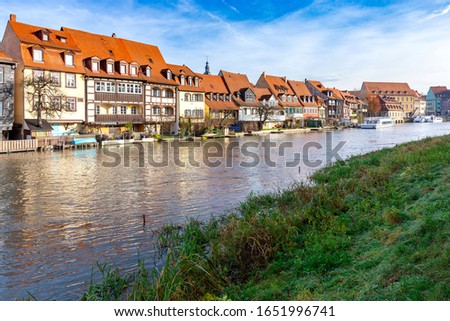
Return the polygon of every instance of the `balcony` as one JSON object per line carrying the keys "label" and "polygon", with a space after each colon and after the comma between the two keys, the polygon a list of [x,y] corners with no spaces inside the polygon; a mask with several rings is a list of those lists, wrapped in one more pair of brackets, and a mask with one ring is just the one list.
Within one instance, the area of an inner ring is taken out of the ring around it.
{"label": "balcony", "polygon": [[95,123],[114,124],[138,123],[144,123],[144,116],[140,114],[109,114],[101,115],[103,114],[98,114],[96,115],[95,116]]}
{"label": "balcony", "polygon": [[161,123],[165,122],[168,123],[172,123],[176,121],[175,115],[149,115],[151,116],[147,116],[148,121],[152,123]]}

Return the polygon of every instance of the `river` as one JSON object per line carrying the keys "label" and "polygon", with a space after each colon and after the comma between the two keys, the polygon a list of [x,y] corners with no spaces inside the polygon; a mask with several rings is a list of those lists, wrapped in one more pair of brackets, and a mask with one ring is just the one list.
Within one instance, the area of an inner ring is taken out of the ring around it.
{"label": "river", "polygon": [[0,300],[11,300],[27,298],[29,293],[39,300],[78,300],[88,287],[96,262],[108,263],[124,272],[132,271],[137,265],[138,258],[144,259],[150,266],[153,261],[154,233],[165,223],[184,223],[189,216],[206,220],[212,215],[218,215],[231,211],[252,192],[263,193],[287,187],[300,180],[305,180],[310,173],[325,165],[328,158],[343,158],[426,137],[450,134],[450,123],[432,124],[398,124],[391,128],[375,130],[350,129],[330,132],[288,133],[184,143],[180,145],[165,143],[153,143],[96,149],[27,153],[0,155]]}

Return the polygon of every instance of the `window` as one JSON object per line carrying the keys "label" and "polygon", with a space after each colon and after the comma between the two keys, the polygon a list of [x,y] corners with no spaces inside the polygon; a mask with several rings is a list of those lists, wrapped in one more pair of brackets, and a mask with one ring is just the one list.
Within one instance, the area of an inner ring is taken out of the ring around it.
{"label": "window", "polygon": [[50,77],[52,80],[55,86],[61,86],[61,74],[58,72],[50,72]]}
{"label": "window", "polygon": [[153,107],[152,110],[152,114],[155,115],[159,115],[160,113],[160,109],[161,111],[160,107]]}
{"label": "window", "polygon": [[133,106],[132,108],[131,106],[131,114],[136,115],[137,113],[137,107]]}
{"label": "window", "polygon": [[135,66],[131,66],[131,75],[137,75],[137,67]]}
{"label": "window", "polygon": [[192,86],[192,78],[190,77],[188,77],[188,86]]}
{"label": "window", "polygon": [[185,117],[190,117],[191,115],[191,110],[188,109],[184,111],[186,112],[184,113],[185,115]]}
{"label": "window", "polygon": [[54,110],[59,110],[57,111],[61,110],[61,98],[57,97],[52,97],[51,100],[51,108]]}
{"label": "window", "polygon": [[60,40],[62,43],[67,43],[67,38],[61,37]]}
{"label": "window", "polygon": [[163,97],[168,98],[173,98],[174,94],[173,96],[173,91],[171,89],[167,89],[163,91]]}
{"label": "window", "polygon": [[113,106],[112,109],[112,114],[115,114],[113,115],[117,114],[117,106]]}
{"label": "window", "polygon": [[180,83],[183,87],[185,84],[185,79],[184,75],[181,75],[180,79]]}
{"label": "window", "polygon": [[43,62],[43,51],[39,49],[33,49],[33,61],[38,62]]}
{"label": "window", "polygon": [[120,113],[123,114],[127,114],[127,107],[125,106],[121,106],[120,109]]}
{"label": "window", "polygon": [[190,101],[191,99],[190,100],[191,95],[187,93],[185,93],[184,98],[185,101]]}
{"label": "window", "polygon": [[194,99],[192,100],[199,102],[203,101],[203,96],[200,94],[194,94],[193,97]]}
{"label": "window", "polygon": [[122,74],[126,74],[127,70],[126,65],[122,64],[121,66],[120,64],[120,73]]}
{"label": "window", "polygon": [[0,100],[0,116],[3,116],[3,101]]}
{"label": "window", "polygon": [[254,97],[252,93],[246,93],[245,96],[245,100],[246,102],[250,102],[254,100]]}
{"label": "window", "polygon": [[3,83],[4,81],[4,68],[0,68],[0,83]]}
{"label": "window", "polygon": [[[67,98],[67,107],[69,111],[76,111],[76,98]],[[99,107],[98,105],[97,107]]]}
{"label": "window", "polygon": [[296,103],[298,103],[298,100],[297,96],[294,96],[293,101]]}
{"label": "window", "polygon": [[282,97],[282,101],[285,102],[286,102],[286,95],[283,95]]}
{"label": "window", "polygon": [[108,63],[107,66],[107,73],[114,73],[114,67],[112,63]]}
{"label": "window", "polygon": [[163,108],[164,115],[173,115],[173,108],[171,107],[167,107]]}
{"label": "window", "polygon": [[123,83],[119,83],[118,86],[118,92],[120,93],[137,94],[141,94],[142,92],[142,88],[140,84]]}
{"label": "window", "polygon": [[33,73],[33,78],[35,81],[39,81],[38,80],[43,78],[44,76],[44,71],[40,70],[34,70]]}
{"label": "window", "polygon": [[75,74],[67,73],[66,74],[66,87],[72,87],[72,88],[76,87],[76,81]]}
{"label": "window", "polygon": [[115,84],[111,82],[97,82],[96,85],[96,92],[101,92],[114,93],[115,91]]}
{"label": "window", "polygon": [[74,58],[73,54],[67,53],[65,55],[65,62],[66,66],[74,66]]}
{"label": "window", "polygon": [[100,107],[101,106],[97,105],[95,111],[96,114],[100,114],[100,110],[101,112],[100,108]]}
{"label": "window", "polygon": [[167,78],[168,80],[172,80],[172,73],[169,69],[167,72]]}
{"label": "window", "polygon": [[92,71],[97,72],[99,71],[99,62],[97,61],[93,61],[92,64]]}
{"label": "window", "polygon": [[194,85],[195,87],[199,87],[199,81],[198,77],[195,77],[194,80]]}
{"label": "window", "polygon": [[152,68],[148,67],[146,69],[146,75],[147,77],[151,77],[151,69]]}
{"label": "window", "polygon": [[49,37],[48,34],[44,33],[42,35],[42,40],[45,41],[49,41]]}
{"label": "window", "polygon": [[158,87],[154,87],[152,90],[152,96],[156,97],[160,97],[161,96],[161,92],[159,88]]}
{"label": "window", "polygon": [[292,96],[289,95],[288,98],[288,102],[292,102]]}

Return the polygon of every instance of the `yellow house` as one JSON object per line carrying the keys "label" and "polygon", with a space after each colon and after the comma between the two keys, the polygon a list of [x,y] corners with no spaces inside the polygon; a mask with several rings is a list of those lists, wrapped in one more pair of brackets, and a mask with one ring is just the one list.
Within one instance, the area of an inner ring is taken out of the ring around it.
{"label": "yellow house", "polygon": [[85,120],[85,95],[84,68],[82,63],[80,50],[69,34],[62,31],[24,24],[16,21],[16,16],[12,14],[6,28],[0,49],[9,54],[18,63],[15,81],[15,113],[14,122],[15,136],[18,138],[22,137],[26,119],[35,119],[37,114],[33,110],[33,101],[31,97],[29,88],[25,88],[25,81],[29,79],[36,79],[40,77],[52,77],[56,88],[60,93],[62,98],[54,103],[61,106],[60,110],[49,115],[41,115],[53,128],[53,136],[76,131],[82,131]]}

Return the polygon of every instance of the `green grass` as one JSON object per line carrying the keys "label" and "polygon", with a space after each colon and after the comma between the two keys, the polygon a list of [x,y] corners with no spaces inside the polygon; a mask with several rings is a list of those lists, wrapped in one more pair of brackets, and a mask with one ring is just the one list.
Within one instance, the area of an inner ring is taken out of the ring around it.
{"label": "green grass", "polygon": [[159,235],[159,248],[168,256],[163,268],[149,271],[141,264],[135,274],[121,276],[117,271],[102,267],[104,278],[100,283],[92,285],[82,299],[97,300],[217,300],[221,299],[244,300],[450,300],[450,251],[449,247],[450,225],[450,135],[410,143],[352,158],[345,163],[339,163],[315,173],[308,184],[301,184],[276,193],[252,196],[238,207],[234,214],[215,218],[208,222],[190,221],[184,226],[166,226]]}

